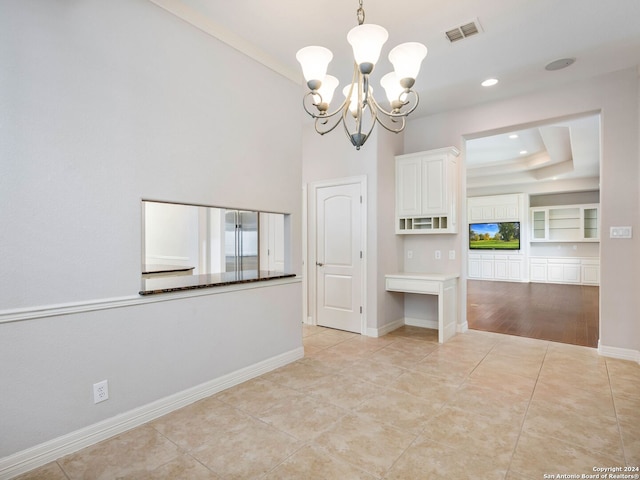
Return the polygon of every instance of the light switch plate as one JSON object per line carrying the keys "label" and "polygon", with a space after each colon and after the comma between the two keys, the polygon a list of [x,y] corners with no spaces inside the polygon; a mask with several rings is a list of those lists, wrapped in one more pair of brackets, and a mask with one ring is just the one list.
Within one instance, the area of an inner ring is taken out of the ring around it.
{"label": "light switch plate", "polygon": [[632,238],[632,226],[618,226],[616,227],[610,227],[610,238],[624,239],[628,239]]}

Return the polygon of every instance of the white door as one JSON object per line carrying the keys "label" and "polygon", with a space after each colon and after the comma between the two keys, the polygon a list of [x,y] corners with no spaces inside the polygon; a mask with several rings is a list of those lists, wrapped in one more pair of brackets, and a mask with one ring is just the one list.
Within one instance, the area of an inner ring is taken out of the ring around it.
{"label": "white door", "polygon": [[362,240],[362,219],[361,186],[360,183],[316,187],[316,259],[315,263],[316,273],[316,323],[319,325],[358,333],[362,333],[362,283],[363,279]]}

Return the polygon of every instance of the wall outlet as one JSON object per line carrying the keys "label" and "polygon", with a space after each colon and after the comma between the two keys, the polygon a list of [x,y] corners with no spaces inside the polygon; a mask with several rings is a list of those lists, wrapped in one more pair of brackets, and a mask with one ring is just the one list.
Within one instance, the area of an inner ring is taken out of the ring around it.
{"label": "wall outlet", "polygon": [[455,250],[449,250],[449,260],[455,260]]}
{"label": "wall outlet", "polygon": [[440,250],[436,250],[435,253],[435,258],[436,260],[440,260],[441,258],[441,252]]}
{"label": "wall outlet", "polygon": [[106,380],[93,384],[94,404],[96,404],[108,400],[109,396],[108,391],[108,382],[109,381]]}
{"label": "wall outlet", "polygon": [[413,257],[413,252],[412,250],[408,250],[407,253],[407,257],[408,259],[412,259]]}

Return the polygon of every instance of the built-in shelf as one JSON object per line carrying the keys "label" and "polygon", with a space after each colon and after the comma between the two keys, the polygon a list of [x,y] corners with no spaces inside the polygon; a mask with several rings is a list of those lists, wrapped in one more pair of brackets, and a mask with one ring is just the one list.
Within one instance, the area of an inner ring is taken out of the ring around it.
{"label": "built-in shelf", "polygon": [[599,206],[595,204],[590,205],[578,205],[539,207],[531,208],[531,242],[599,242]]}

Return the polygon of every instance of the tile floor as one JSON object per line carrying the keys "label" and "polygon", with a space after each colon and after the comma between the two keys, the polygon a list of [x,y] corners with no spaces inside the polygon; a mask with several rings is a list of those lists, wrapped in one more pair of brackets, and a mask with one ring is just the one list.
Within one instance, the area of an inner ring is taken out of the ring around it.
{"label": "tile floor", "polygon": [[187,479],[341,479],[541,479],[560,474],[574,475],[593,474],[593,467],[640,466],[640,364],[599,357],[594,349],[477,331],[457,335],[444,346],[437,343],[437,331],[406,326],[378,339],[323,328],[304,326],[305,358],[191,405],[128,432],[65,457],[18,478],[24,479]]}

